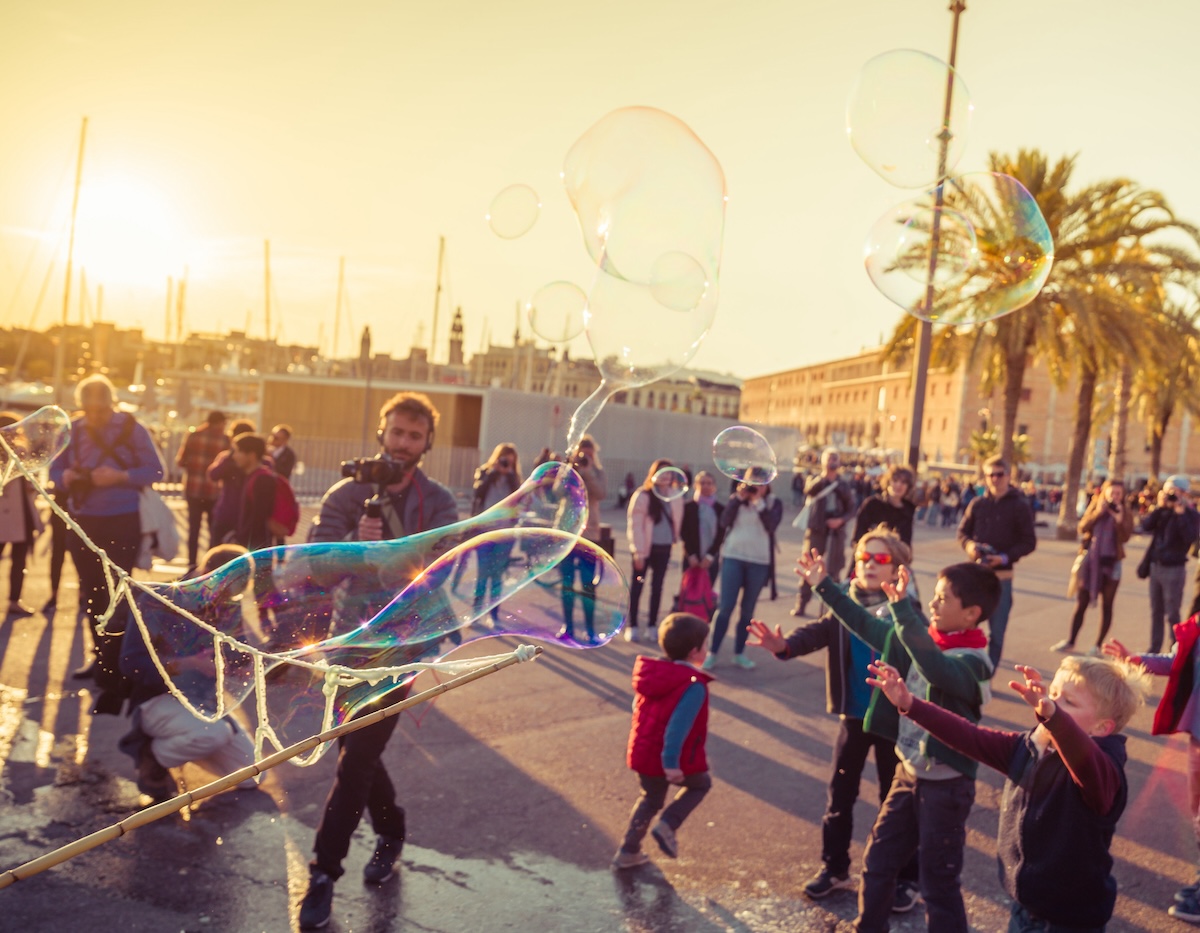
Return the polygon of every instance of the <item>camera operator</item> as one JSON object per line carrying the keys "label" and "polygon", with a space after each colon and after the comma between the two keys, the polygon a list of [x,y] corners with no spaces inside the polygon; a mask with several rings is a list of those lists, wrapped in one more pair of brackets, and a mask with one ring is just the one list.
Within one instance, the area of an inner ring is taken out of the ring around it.
{"label": "camera operator", "polygon": [[971,500],[958,527],[957,540],[972,560],[994,570],[1001,582],[1001,596],[999,604],[989,619],[988,653],[995,672],[999,668],[1006,628],[1012,605],[1013,569],[1018,561],[1035,550],[1037,542],[1032,511],[1024,495],[1011,485],[1007,462],[1002,457],[990,457],[983,464],[986,493]]}
{"label": "camera operator", "polygon": [[[389,540],[449,525],[458,520],[455,498],[448,488],[428,478],[417,465],[432,446],[439,413],[422,393],[401,392],[383,404],[378,437],[382,450],[377,458],[344,463],[343,472],[350,474],[326,492],[309,538],[314,541]],[[342,863],[364,809],[368,811],[378,839],[376,849],[364,870],[364,880],[377,885],[391,877],[405,838],[405,812],[396,802],[393,787],[380,757],[399,719],[393,716],[341,738],[335,776],[316,835],[309,887],[299,907],[301,928],[323,927],[331,915],[334,882],[343,874]],[[401,699],[407,687],[386,696],[377,705],[386,705]]]}
{"label": "camera operator", "polygon": [[1190,478],[1183,475],[1173,475],[1168,477],[1157,497],[1157,507],[1148,514],[1142,524],[1142,531],[1152,535],[1147,554],[1151,613],[1150,644],[1146,654],[1157,654],[1162,651],[1164,639],[1164,616],[1167,622],[1166,632],[1174,643],[1174,626],[1179,623],[1185,582],[1188,553],[1200,534],[1200,516],[1190,498]]}

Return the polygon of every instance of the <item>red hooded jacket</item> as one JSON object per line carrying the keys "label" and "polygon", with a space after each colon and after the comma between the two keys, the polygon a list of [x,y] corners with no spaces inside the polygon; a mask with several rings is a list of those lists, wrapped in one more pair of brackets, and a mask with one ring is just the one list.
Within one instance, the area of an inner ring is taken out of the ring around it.
{"label": "red hooded jacket", "polygon": [[1177,645],[1166,688],[1154,716],[1152,730],[1152,735],[1165,735],[1179,731],[1180,718],[1195,687],[1192,681],[1194,666],[1192,654],[1200,635],[1200,616],[1193,616],[1185,621],[1173,626]]}
{"label": "red hooded jacket", "polygon": [[685,775],[702,773],[708,770],[705,752],[708,712],[708,695],[707,684],[713,680],[712,676],[685,663],[640,656],[635,661],[632,680],[635,693],[632,722],[627,752],[627,765],[636,772],[650,776],[664,776],[662,757],[665,733],[669,720],[685,691],[694,683],[700,683],[705,689],[704,702],[682,747],[679,766]]}

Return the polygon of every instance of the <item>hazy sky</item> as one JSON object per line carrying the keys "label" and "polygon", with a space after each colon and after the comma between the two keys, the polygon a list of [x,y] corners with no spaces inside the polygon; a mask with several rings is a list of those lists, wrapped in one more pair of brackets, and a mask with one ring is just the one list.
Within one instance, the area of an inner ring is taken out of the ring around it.
{"label": "hazy sky", "polygon": [[[590,126],[615,108],[641,104],[665,109],[689,124],[723,164],[729,193],[720,311],[694,366],[749,376],[856,352],[891,329],[900,312],[873,289],[862,268],[862,242],[872,222],[909,193],[888,185],[858,160],[843,131],[846,96],[862,64],[888,49],[912,48],[947,57],[951,19],[945,0],[761,0],[738,4],[708,0],[613,0],[599,5],[552,2],[212,2],[188,5],[112,0],[102,3],[7,0],[0,22],[0,323],[46,325],[61,318],[64,234],[81,117],[90,117],[77,251],[91,291],[104,282],[103,317],[163,336],[166,277],[188,271],[187,327],[208,332],[245,327],[263,334],[263,239],[271,240],[276,325],[283,340],[332,344],[338,257],[346,257],[349,319],[343,318],[338,350],[351,353],[362,325],[370,325],[376,349],[404,355],[422,323],[429,339],[439,234],[446,236],[447,291],[434,358],[443,359],[451,304],[463,306],[468,352],[478,350],[486,324],[497,343],[510,343],[516,303],[555,278],[587,282],[587,256],[557,174],[567,149]],[[1053,156],[1079,152],[1075,186],[1120,174],[1163,192],[1180,215],[1200,222],[1200,126],[1193,109],[1200,78],[1200,5],[1193,0],[969,0],[960,31],[959,69],[976,107],[961,171],[983,170],[988,151],[1036,147]],[[528,236],[502,241],[482,219],[494,194],[514,183],[530,184],[543,198],[541,218]],[[34,318],[36,299],[55,255],[58,269]]]}

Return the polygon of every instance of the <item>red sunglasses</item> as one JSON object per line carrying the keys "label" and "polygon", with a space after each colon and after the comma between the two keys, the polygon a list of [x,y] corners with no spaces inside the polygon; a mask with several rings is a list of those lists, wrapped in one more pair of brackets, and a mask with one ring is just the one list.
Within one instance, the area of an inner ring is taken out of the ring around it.
{"label": "red sunglasses", "polygon": [[893,563],[893,556],[889,553],[876,553],[860,552],[856,554],[856,560],[865,564],[869,564],[872,561],[882,566],[886,566]]}

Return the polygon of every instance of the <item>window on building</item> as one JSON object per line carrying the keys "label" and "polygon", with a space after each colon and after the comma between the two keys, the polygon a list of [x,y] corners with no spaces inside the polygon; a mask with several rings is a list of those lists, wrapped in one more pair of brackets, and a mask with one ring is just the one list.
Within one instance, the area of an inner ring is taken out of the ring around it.
{"label": "window on building", "polygon": [[1026,435],[1030,432],[1027,424],[1019,424],[1017,430],[1017,435]]}
{"label": "window on building", "polygon": [[1032,392],[1031,388],[1027,387],[1022,387],[1020,394],[1020,401],[1025,402],[1030,401],[1032,396]]}

